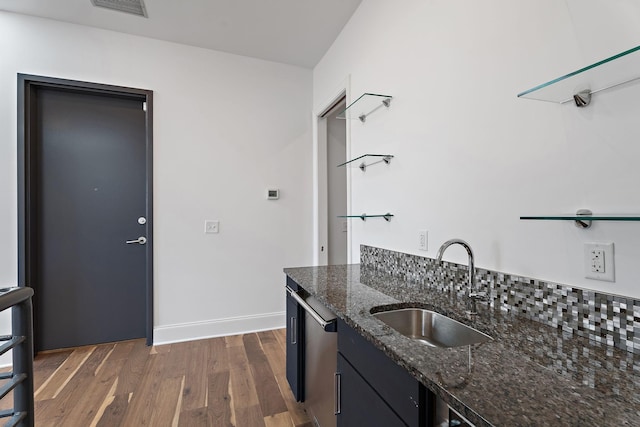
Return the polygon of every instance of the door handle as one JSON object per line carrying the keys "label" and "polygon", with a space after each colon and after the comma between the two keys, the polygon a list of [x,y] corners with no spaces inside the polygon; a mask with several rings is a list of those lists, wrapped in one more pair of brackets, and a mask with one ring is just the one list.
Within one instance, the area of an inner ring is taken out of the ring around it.
{"label": "door handle", "polygon": [[137,239],[133,240],[128,240],[127,239],[126,244],[137,244],[135,243],[142,245],[146,244],[147,240],[147,238],[143,236],[141,236]]}
{"label": "door handle", "polygon": [[298,344],[297,343],[297,326],[296,317],[292,316],[290,319],[291,326],[290,327],[290,341],[292,345]]}
{"label": "door handle", "polygon": [[326,332],[336,332],[336,320],[334,319],[328,321],[324,319],[295,291],[288,287],[286,287],[287,292],[291,295],[296,302],[308,313],[309,313],[314,320],[319,323]]}

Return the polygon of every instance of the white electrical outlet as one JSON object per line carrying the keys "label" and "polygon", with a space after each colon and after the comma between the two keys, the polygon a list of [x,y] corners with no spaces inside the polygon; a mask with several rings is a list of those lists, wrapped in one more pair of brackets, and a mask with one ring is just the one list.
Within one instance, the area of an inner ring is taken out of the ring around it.
{"label": "white electrical outlet", "polygon": [[584,248],[584,257],[585,277],[591,279],[615,282],[614,265],[614,243],[585,243]]}
{"label": "white electrical outlet", "polygon": [[427,251],[428,249],[428,231],[426,230],[420,230],[418,234],[418,239],[419,237],[418,244],[418,249],[420,250]]}
{"label": "white electrical outlet", "polygon": [[605,254],[604,250],[600,249],[594,249],[590,251],[590,256],[591,272],[596,273],[605,273]]}
{"label": "white electrical outlet", "polygon": [[206,234],[219,233],[219,221],[215,220],[206,220],[205,223],[205,232]]}

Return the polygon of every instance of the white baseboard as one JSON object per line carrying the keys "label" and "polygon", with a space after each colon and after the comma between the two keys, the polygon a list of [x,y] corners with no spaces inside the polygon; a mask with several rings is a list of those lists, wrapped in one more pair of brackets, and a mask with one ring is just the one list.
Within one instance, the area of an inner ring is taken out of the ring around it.
{"label": "white baseboard", "polygon": [[[158,327],[154,328],[154,345],[159,345],[224,336],[235,335],[284,328],[285,324],[286,312],[278,312],[256,315],[228,318],[197,322],[192,322]],[[0,356],[0,368],[12,367],[11,351]]]}
{"label": "white baseboard", "polygon": [[186,341],[256,332],[260,331],[284,328],[286,315],[285,312],[277,312],[254,315],[185,323],[155,327],[154,330],[154,345],[160,345]]}

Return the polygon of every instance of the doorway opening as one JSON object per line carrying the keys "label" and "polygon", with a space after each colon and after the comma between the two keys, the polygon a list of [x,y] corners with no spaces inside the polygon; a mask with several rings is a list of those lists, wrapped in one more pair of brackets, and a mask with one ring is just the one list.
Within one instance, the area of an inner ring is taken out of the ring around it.
{"label": "doorway opening", "polygon": [[347,166],[339,166],[346,162],[346,120],[335,117],[346,108],[346,97],[339,101],[323,117],[326,121],[327,174],[327,247],[328,251],[327,258],[327,265],[348,264],[347,248],[348,219],[339,217],[347,214]]}
{"label": "doorway opening", "polygon": [[146,337],[148,346],[153,343],[153,322],[152,107],[153,91],[38,76],[18,74],[18,284],[34,288],[34,334],[36,351]]}
{"label": "doorway opening", "polygon": [[315,160],[314,165],[314,198],[315,205],[314,226],[315,231],[314,240],[314,257],[317,265],[329,265],[346,264],[351,262],[350,225],[346,218],[338,217],[348,214],[350,209],[349,194],[350,178],[349,169],[344,166],[338,166],[345,162],[349,155],[349,121],[335,118],[346,108],[347,90],[348,84],[331,98],[331,100],[316,111],[314,119],[315,128],[314,135]]}

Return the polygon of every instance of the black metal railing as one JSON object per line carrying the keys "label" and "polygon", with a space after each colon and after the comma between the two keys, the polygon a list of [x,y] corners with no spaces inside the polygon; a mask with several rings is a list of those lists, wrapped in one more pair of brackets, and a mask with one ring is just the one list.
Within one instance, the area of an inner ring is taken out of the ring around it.
{"label": "black metal railing", "polygon": [[33,334],[32,303],[33,289],[28,287],[0,288],[0,312],[12,307],[12,334],[7,336],[0,336],[0,355],[13,349],[12,357],[13,361],[12,372],[0,373],[0,400],[13,390],[13,409],[0,411],[0,419],[9,418],[4,427],[34,427],[34,397],[33,374]]}

